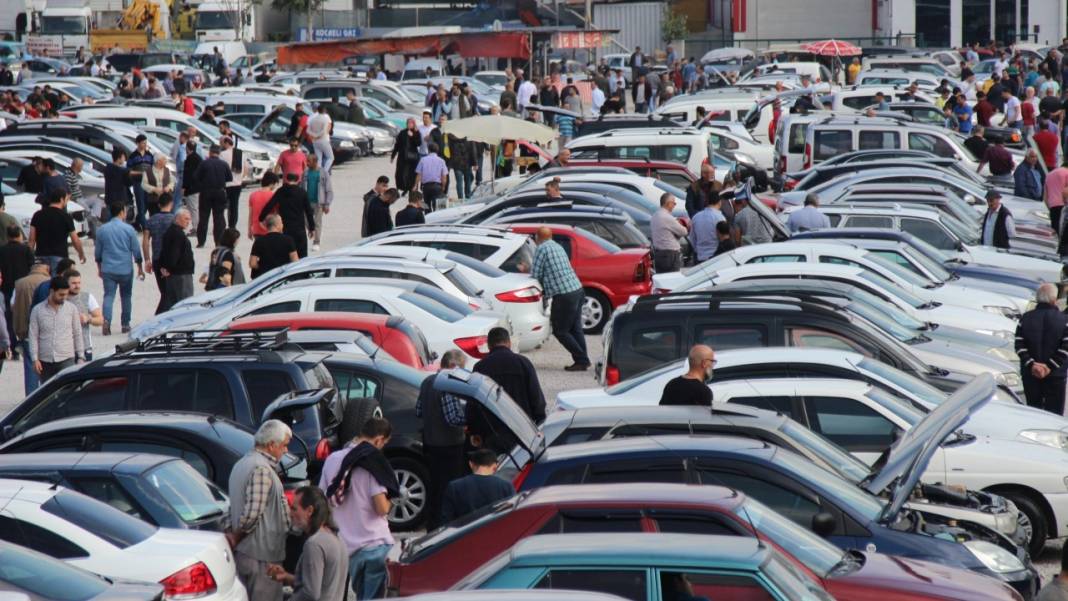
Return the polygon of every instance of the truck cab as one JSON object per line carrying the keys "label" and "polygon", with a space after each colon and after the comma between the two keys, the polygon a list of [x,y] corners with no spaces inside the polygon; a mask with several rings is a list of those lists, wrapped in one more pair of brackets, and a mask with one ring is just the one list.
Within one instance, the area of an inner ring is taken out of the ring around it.
{"label": "truck cab", "polygon": [[233,3],[229,2],[203,2],[198,5],[194,21],[195,40],[199,42],[226,41],[251,41],[256,30],[255,13],[250,3],[242,2]]}
{"label": "truck cab", "polygon": [[76,7],[56,7],[46,6],[43,10],[33,14],[34,32],[27,41],[27,47],[32,50],[35,45],[34,38],[43,44],[40,48],[46,48],[51,56],[73,56],[80,47],[90,49],[89,35],[92,28],[92,12],[88,6]]}

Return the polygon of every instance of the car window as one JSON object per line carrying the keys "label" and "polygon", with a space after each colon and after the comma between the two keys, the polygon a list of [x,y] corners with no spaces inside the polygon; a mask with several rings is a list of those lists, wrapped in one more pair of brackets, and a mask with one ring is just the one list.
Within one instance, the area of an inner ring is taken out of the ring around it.
{"label": "car window", "polygon": [[[362,268],[340,268],[335,272],[335,277],[392,278],[419,282],[434,285],[432,282],[421,276],[404,271]],[[318,301],[316,304],[318,308]]]}
{"label": "car window", "polygon": [[707,535],[741,535],[740,527],[734,526],[731,519],[712,514],[661,515],[660,511],[650,512],[655,521],[658,531],[664,533],[696,534]]}
{"label": "car window", "polygon": [[558,589],[591,591],[615,595],[633,601],[645,601],[647,597],[647,571],[638,569],[628,570],[585,569],[559,568],[561,569],[550,569],[533,587],[537,589]]}
{"label": "car window", "polygon": [[76,492],[61,490],[40,506],[41,510],[57,516],[121,549],[139,544],[154,534],[158,528],[124,513],[101,502]]}
{"label": "car window", "polygon": [[126,409],[126,391],[128,387],[128,379],[124,376],[107,376],[99,378],[89,379],[69,383],[62,386],[49,395],[15,424],[15,431],[24,431],[37,425],[68,417],[96,413],[120,411]]}
{"label": "car window", "polygon": [[365,375],[339,369],[335,369],[331,373],[335,381],[336,386],[343,400],[349,400],[359,398],[380,398],[380,387],[379,382]]}
{"label": "car window", "polygon": [[775,601],[775,599],[753,575],[740,574],[690,572],[686,573],[665,571],[658,574],[662,600],[667,601],[702,598],[711,600],[726,599],[750,601]]}
{"label": "car window", "polygon": [[289,376],[282,371],[266,370],[249,370],[242,373],[242,378],[251,403],[252,419],[255,423],[259,423],[264,411],[269,404],[282,395],[292,391],[294,387]]}
{"label": "car window", "polygon": [[405,301],[440,320],[450,323],[455,323],[461,320],[465,316],[440,302],[427,296],[412,292],[404,292],[397,297]]}
{"label": "car window", "polygon": [[572,241],[570,237],[565,235],[553,234],[552,239],[560,245],[564,250],[568,258],[572,259],[573,256]]}
{"label": "car window", "polygon": [[184,370],[180,371],[151,371],[140,374],[137,391],[131,404],[130,410],[141,411],[192,411],[230,418],[234,417],[233,404],[230,397],[228,385],[222,375],[214,371],[202,370]]}
{"label": "car window", "polygon": [[788,144],[787,152],[791,154],[800,154],[804,152],[806,140],[807,128],[806,124],[795,123],[790,126],[790,134]]}
{"label": "car window", "polygon": [[863,109],[874,103],[874,95],[866,95],[864,96],[856,96],[842,99],[842,104],[847,107],[858,111]]}
{"label": "car window", "polygon": [[679,459],[644,459],[612,461],[590,465],[584,483],[613,483],[636,482],[671,483],[687,483],[686,468],[681,458]]}
{"label": "car window", "polygon": [[[53,601],[84,601],[88,599],[105,598],[109,587],[103,579],[62,562],[42,561],[38,555],[19,547],[5,545],[0,548],[0,582],[29,593],[33,599],[47,599]],[[10,519],[0,515],[0,532],[10,531]],[[11,599],[23,598],[17,592]]]}
{"label": "car window", "polygon": [[214,477],[213,471],[207,459],[198,452],[182,447],[178,444],[169,444],[162,441],[155,441],[120,439],[109,439],[101,441],[99,451],[104,452],[149,453],[181,458],[201,474],[210,479]]}
{"label": "car window", "polygon": [[619,532],[634,533],[642,532],[641,516],[639,512],[592,511],[588,512],[569,511],[554,515],[536,534],[593,533]]}
{"label": "car window", "polygon": [[792,397],[782,396],[759,396],[747,397],[733,397],[730,402],[770,411],[777,412],[793,417],[793,401]]}
{"label": "car window", "polygon": [[869,357],[874,355],[868,348],[849,338],[827,331],[811,328],[788,328],[787,338],[791,346],[827,349],[859,353]]}
{"label": "car window", "polygon": [[630,350],[634,353],[655,360],[659,363],[671,361],[681,356],[682,335],[680,326],[670,325],[663,325],[654,327],[636,329],[631,336]]}
{"label": "car window", "polygon": [[815,501],[797,492],[758,476],[740,473],[736,470],[722,468],[705,464],[698,467],[698,471],[702,484],[723,486],[741,491],[746,495],[754,498],[795,522],[806,527],[811,525],[812,517],[820,512],[820,505]]}
{"label": "car window", "polygon": [[[88,551],[71,541],[53,532],[29,522],[0,513],[0,539],[15,544],[22,546],[58,559],[76,559],[89,557]],[[0,564],[1,571],[4,564]]]}
{"label": "car window", "polygon": [[114,478],[92,477],[75,477],[68,478],[75,489],[83,494],[106,504],[136,518],[147,521],[151,521],[150,517],[144,514],[136,502]]}
{"label": "car window", "polygon": [[954,158],[956,155],[955,149],[947,142],[942,138],[930,133],[908,133],[908,139],[909,149],[926,151],[931,152],[941,157]]}
{"label": "car window", "polygon": [[869,216],[846,216],[846,226],[853,228],[891,228],[893,225],[893,217]]}
{"label": "car window", "polygon": [[652,159],[652,149],[648,146],[620,146],[618,147],[611,147],[605,148],[604,154],[606,157],[626,159]]}
{"label": "car window", "polygon": [[661,147],[663,155],[662,160],[673,162],[684,163],[688,162],[691,152],[691,146],[664,146]]}
{"label": "car window", "polygon": [[810,417],[811,428],[852,453],[861,450],[881,450],[891,445],[896,437],[897,427],[882,415],[855,399],[842,397],[831,397],[807,397],[806,403]]}
{"label": "car window", "polygon": [[372,301],[359,299],[320,299],[315,301],[314,308],[315,312],[344,312],[365,313],[389,315],[389,312],[379,304]]}
{"label": "car window", "polygon": [[183,461],[168,461],[146,473],[145,479],[152,488],[156,489],[183,521],[191,524],[227,510],[229,505],[226,495],[216,486]]}
{"label": "car window", "polygon": [[891,148],[898,148],[900,145],[900,137],[897,132],[889,131],[860,131],[858,141],[858,150],[877,150]]}
{"label": "car window", "polygon": [[753,258],[746,263],[781,263],[806,262],[806,257],[802,255],[791,255],[786,254],[782,255],[767,255]]}
{"label": "car window", "polygon": [[852,138],[851,131],[847,130],[819,130],[814,133],[814,159],[820,161],[842,154],[852,151]]}
{"label": "car window", "polygon": [[280,313],[296,312],[300,311],[302,302],[297,300],[266,305],[243,315],[241,317]]}
{"label": "car window", "polygon": [[867,270],[866,267],[855,261],[838,257],[824,255],[819,257],[819,263],[841,265]]}
{"label": "car window", "polygon": [[524,243],[510,256],[500,265],[500,269],[509,273],[529,273],[532,267],[534,254],[531,243]]}
{"label": "car window", "polygon": [[754,325],[736,325],[732,324],[714,325],[709,324],[698,326],[695,336],[694,344],[705,344],[717,349],[758,348],[768,346],[766,327]]}
{"label": "car window", "polygon": [[951,249],[955,250],[956,242],[938,223],[930,220],[911,218],[901,218],[901,230],[907,232],[941,250]]}
{"label": "car window", "polygon": [[318,269],[294,273],[281,278],[274,282],[266,286],[245,300],[250,300],[273,292],[294,282],[302,281],[308,279],[313,279],[326,278],[330,276],[330,269]]}

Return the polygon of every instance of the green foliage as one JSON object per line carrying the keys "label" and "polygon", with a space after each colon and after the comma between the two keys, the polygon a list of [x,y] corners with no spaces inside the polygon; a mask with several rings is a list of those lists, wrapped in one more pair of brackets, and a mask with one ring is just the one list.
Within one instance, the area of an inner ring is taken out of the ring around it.
{"label": "green foliage", "polygon": [[661,37],[665,44],[684,39],[688,32],[686,15],[673,11],[671,4],[665,4],[661,25]]}

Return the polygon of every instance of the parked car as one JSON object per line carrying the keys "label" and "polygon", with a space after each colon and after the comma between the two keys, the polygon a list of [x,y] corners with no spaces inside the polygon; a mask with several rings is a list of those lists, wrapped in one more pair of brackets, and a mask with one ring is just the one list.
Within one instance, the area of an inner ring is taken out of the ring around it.
{"label": "parked car", "polygon": [[[711,158],[713,148],[717,148],[712,141],[712,129],[698,130],[683,128],[672,128],[662,129],[650,128],[609,131],[573,139],[567,145],[575,159],[607,159],[645,157],[653,160],[677,162],[683,164],[693,173],[699,173],[702,164]],[[749,157],[751,162],[758,162],[755,157]]]}
{"label": "parked car", "polygon": [[169,528],[223,531],[228,523],[230,506],[225,492],[181,459],[171,456],[140,453],[50,453],[0,454],[0,478],[38,481],[62,486],[96,499],[139,519],[160,527]]}
{"label": "parked car", "polygon": [[157,584],[141,583],[111,580],[73,566],[67,563],[18,545],[0,542],[0,595],[12,600],[41,601],[61,600],[82,601],[163,601],[163,587]]}
{"label": "parked car", "polygon": [[696,180],[698,176],[679,163],[668,161],[654,161],[639,159],[589,160],[572,159],[569,164],[569,168],[601,166],[622,168],[642,176],[658,179],[677,188],[684,190]]}
{"label": "parked car", "polygon": [[[514,223],[536,223],[557,224],[584,229],[611,243],[624,249],[639,248],[649,248],[651,244],[648,238],[634,224],[628,215],[621,210],[609,207],[572,207],[568,208],[553,208],[511,209],[490,218],[485,225],[506,225]],[[680,243],[688,245],[683,239]]]}
{"label": "parked car", "polygon": [[845,551],[818,537],[742,493],[714,486],[697,487],[678,484],[663,484],[654,488],[643,484],[610,484],[602,485],[545,487],[497,505],[408,543],[397,562],[390,564],[390,587],[403,595],[446,589],[484,563],[531,536],[582,533],[596,538],[601,533],[637,533],[697,534],[730,537],[757,538],[777,550],[790,565],[819,581],[835,598],[844,601],[867,599],[874,595],[891,600],[947,599],[957,595],[1012,599],[1015,593],[1006,586],[968,572],[871,552]]}
{"label": "parked car", "polygon": [[186,596],[213,601],[243,601],[248,598],[244,587],[237,578],[231,551],[223,533],[161,528],[144,522],[106,504],[65,488],[44,483],[15,480],[0,480],[0,499],[5,509],[0,518],[0,540],[26,547],[106,577],[162,584],[165,597]]}

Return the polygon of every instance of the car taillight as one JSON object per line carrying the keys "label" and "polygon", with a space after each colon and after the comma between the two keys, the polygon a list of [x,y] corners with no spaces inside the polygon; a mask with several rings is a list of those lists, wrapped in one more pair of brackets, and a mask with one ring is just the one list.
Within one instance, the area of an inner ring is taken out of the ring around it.
{"label": "car taillight", "polygon": [[779,173],[785,174],[787,170],[787,157],[784,155],[779,158]]}
{"label": "car taillight", "polygon": [[672,291],[670,289],[658,288],[654,288],[651,290],[651,294],[655,295],[659,295],[666,294],[670,293]]}
{"label": "car taillight", "polygon": [[525,288],[499,293],[495,296],[499,301],[509,303],[525,303],[540,302],[542,297],[541,291],[536,287],[530,286]]}
{"label": "car taillight", "polygon": [[647,268],[646,259],[647,255],[641,259],[636,266],[633,277],[633,282],[642,282],[646,280]]}
{"label": "car taillight", "polygon": [[292,506],[295,498],[295,489],[290,489],[288,490],[284,490],[284,495],[287,501],[288,505]]}
{"label": "car taillight", "polygon": [[164,597],[171,600],[190,599],[206,596],[217,591],[217,584],[211,572],[203,562],[198,562],[175,573],[159,582],[164,588]]}
{"label": "car taillight", "polygon": [[454,340],[454,344],[469,355],[478,358],[483,358],[489,351],[487,337],[484,335],[470,337],[458,338]]}
{"label": "car taillight", "polygon": [[799,182],[795,179],[790,178],[784,182],[784,190],[789,191],[794,189]]}
{"label": "car taillight", "polygon": [[804,153],[804,162],[803,166],[806,170],[812,166],[812,149],[810,144],[806,143]]}
{"label": "car taillight", "polygon": [[522,485],[532,469],[533,462],[528,462],[518,473],[513,480],[513,488],[517,491],[521,490]]}
{"label": "car taillight", "polygon": [[331,452],[331,446],[329,440],[326,438],[321,438],[316,446],[315,455],[316,460],[325,461]]}
{"label": "car taillight", "polygon": [[620,379],[620,373],[618,368],[612,365],[608,365],[605,370],[605,386],[611,386],[619,383]]}

